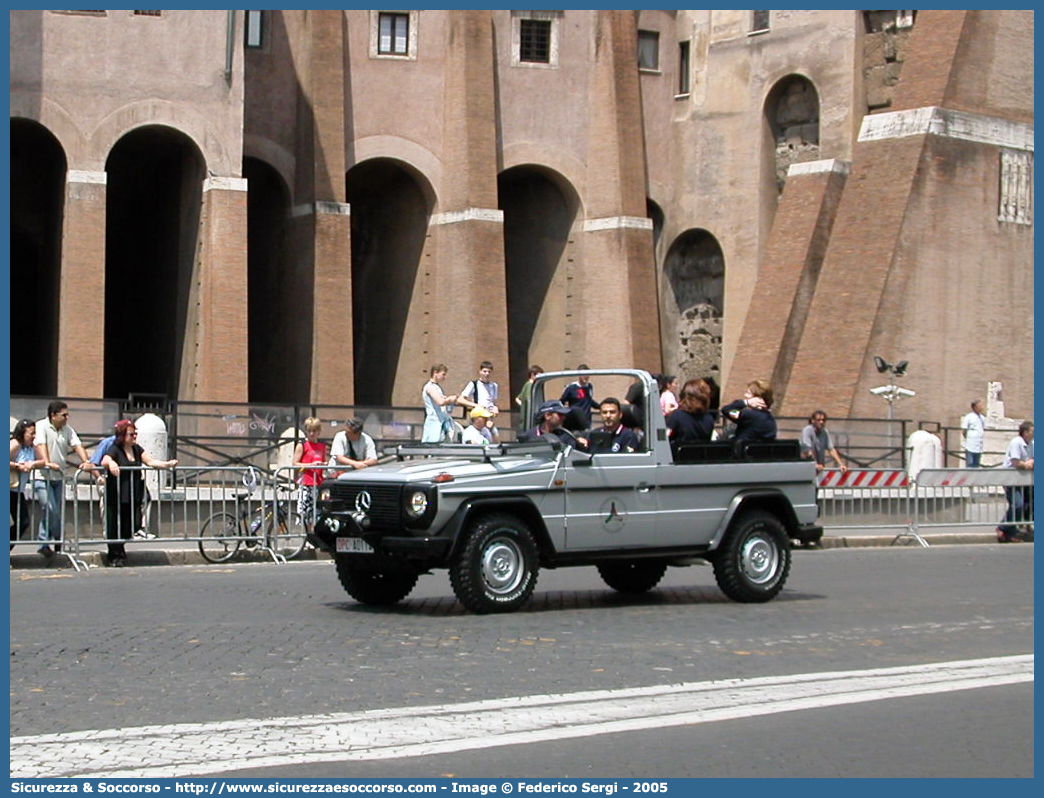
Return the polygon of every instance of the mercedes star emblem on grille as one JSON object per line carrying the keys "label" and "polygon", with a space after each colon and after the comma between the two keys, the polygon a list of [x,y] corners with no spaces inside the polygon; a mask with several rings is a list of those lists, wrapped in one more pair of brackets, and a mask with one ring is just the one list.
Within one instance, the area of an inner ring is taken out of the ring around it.
{"label": "mercedes star emblem on grille", "polygon": [[355,500],[355,508],[357,512],[366,513],[370,510],[372,503],[372,498],[368,491],[363,490],[358,494]]}

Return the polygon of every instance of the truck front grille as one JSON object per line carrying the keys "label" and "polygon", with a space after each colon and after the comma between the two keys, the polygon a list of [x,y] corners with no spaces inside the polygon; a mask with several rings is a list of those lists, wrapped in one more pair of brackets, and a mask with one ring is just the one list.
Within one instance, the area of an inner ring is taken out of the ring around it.
{"label": "truck front grille", "polygon": [[371,528],[398,528],[401,524],[400,510],[401,504],[400,498],[401,490],[399,485],[349,483],[335,480],[329,483],[332,500],[343,503],[347,510],[355,510],[358,496],[364,491],[369,494],[371,503],[367,514],[371,521]]}

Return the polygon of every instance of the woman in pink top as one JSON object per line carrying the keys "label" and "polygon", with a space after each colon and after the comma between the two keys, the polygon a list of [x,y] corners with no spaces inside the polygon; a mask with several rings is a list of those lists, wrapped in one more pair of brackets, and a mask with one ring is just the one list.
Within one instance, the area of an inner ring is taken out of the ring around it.
{"label": "woman in pink top", "polygon": [[318,442],[318,438],[322,428],[321,421],[313,416],[304,421],[306,439],[295,447],[293,465],[301,469],[301,474],[298,480],[300,484],[298,503],[298,513],[304,523],[306,531],[311,532],[315,518],[315,500],[317,488],[323,481],[323,470],[319,468],[311,468],[307,466],[325,464],[328,458],[326,444]]}
{"label": "woman in pink top", "polygon": [[662,375],[659,381],[660,385],[660,406],[665,417],[679,407],[679,404],[676,395],[678,391],[678,381],[676,375]]}

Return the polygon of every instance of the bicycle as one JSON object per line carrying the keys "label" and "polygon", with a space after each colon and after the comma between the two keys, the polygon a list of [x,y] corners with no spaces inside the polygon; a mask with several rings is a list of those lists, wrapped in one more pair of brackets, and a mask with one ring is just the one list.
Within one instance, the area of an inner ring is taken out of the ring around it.
{"label": "bicycle", "polygon": [[[205,560],[211,563],[220,563],[229,561],[243,545],[249,550],[259,547],[271,553],[276,560],[295,558],[303,551],[307,544],[303,522],[290,499],[280,499],[273,501],[265,501],[252,509],[249,502],[235,513],[222,510],[211,515],[203,524],[200,531],[199,551]],[[237,507],[249,498],[249,493],[236,495]]]}

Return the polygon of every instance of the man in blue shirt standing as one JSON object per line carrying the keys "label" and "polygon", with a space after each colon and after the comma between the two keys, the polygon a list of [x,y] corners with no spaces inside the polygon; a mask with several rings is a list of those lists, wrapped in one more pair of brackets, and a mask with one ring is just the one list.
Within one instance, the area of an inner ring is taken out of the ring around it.
{"label": "man in blue shirt standing", "polygon": [[[571,410],[576,416],[577,421],[581,423],[579,429],[591,428],[591,416],[594,405],[593,394],[593,387],[586,375],[580,375],[577,381],[569,384],[563,392],[560,398],[560,402]],[[589,366],[581,363],[576,369],[581,370],[588,370]]]}

